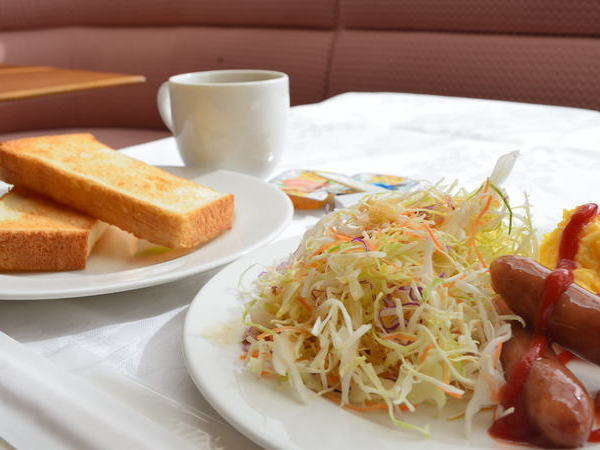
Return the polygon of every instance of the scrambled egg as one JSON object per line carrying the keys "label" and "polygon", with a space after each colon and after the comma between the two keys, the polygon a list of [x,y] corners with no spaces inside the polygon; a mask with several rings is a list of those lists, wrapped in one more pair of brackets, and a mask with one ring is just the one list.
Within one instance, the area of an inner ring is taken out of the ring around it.
{"label": "scrambled egg", "polygon": [[[574,270],[574,279],[576,283],[589,290],[596,293],[600,293],[600,216],[597,216],[592,222],[585,226],[582,232],[578,251],[575,258],[578,268]],[[558,259],[558,254],[561,236],[563,231],[574,211],[574,210],[565,210],[563,213],[563,219],[558,225],[556,229],[544,236],[540,249],[540,263],[549,268],[555,269]]]}

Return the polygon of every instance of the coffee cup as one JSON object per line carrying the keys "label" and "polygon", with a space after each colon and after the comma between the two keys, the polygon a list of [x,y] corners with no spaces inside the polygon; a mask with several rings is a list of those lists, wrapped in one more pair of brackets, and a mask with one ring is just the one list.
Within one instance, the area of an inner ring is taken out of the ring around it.
{"label": "coffee cup", "polygon": [[270,174],[281,157],[284,148],[287,118],[289,107],[289,80],[285,73],[266,70],[216,70],[175,75],[159,87],[157,99],[158,108],[163,121],[175,137],[179,152],[186,165],[195,167],[202,171],[227,169],[265,178]]}

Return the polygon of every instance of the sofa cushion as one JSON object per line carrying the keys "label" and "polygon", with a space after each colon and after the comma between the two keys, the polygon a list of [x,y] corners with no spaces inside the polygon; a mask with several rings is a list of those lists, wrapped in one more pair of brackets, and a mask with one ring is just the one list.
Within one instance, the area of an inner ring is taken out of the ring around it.
{"label": "sofa cushion", "polygon": [[600,35],[600,2],[591,0],[451,0],[340,0],[340,12],[342,25],[347,28],[439,31],[452,31],[467,32],[584,35]]}
{"label": "sofa cushion", "polygon": [[394,91],[468,97],[475,97],[600,109],[600,39],[580,38],[442,33],[376,31],[352,31],[340,32],[332,63],[329,95],[350,91]]}
{"label": "sofa cushion", "polygon": [[0,104],[0,132],[72,126],[163,127],[156,106],[156,93],[160,84],[173,74],[214,69],[247,68],[279,70],[290,74],[291,100],[293,104],[320,102],[325,96],[328,59],[330,55],[332,31],[317,30],[223,27],[174,27],[132,28],[64,28],[18,31],[0,33],[0,59],[12,64],[47,65],[103,71],[144,74],[147,78],[147,83]]}
{"label": "sofa cushion", "polygon": [[23,29],[32,28],[86,25],[119,26],[141,25],[145,26],[166,25],[231,25],[254,26],[301,26],[309,28],[335,28],[336,0],[115,0],[111,1],[51,0],[1,0],[0,29]]}

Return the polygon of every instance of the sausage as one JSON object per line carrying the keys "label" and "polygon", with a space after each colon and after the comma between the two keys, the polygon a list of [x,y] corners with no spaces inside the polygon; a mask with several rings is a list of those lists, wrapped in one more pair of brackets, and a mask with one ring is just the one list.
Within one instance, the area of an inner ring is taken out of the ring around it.
{"label": "sausage", "polygon": [[[541,443],[547,446],[560,447],[577,447],[583,445],[587,440],[594,422],[594,408],[592,399],[584,387],[571,371],[558,360],[554,352],[547,345],[539,357],[533,364],[523,387],[522,399],[529,424],[533,431],[540,436]],[[531,347],[531,334],[520,327],[513,327],[513,337],[504,345],[501,355],[501,360],[508,380],[508,375],[525,352]]]}
{"label": "sausage", "polygon": [[[548,326],[548,335],[553,341],[570,350],[574,353],[596,364],[600,364],[600,297],[573,283],[567,289],[555,304]],[[545,279],[551,271],[530,258],[510,255],[498,258],[490,265],[490,270],[493,288],[502,297],[513,312],[523,318],[530,326],[534,322],[538,308],[541,302]]]}

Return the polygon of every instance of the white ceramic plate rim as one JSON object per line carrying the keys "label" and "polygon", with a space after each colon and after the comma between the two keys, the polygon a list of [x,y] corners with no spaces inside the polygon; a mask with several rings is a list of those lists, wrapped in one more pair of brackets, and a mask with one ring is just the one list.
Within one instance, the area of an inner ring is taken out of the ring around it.
{"label": "white ceramic plate rim", "polygon": [[[278,415],[272,411],[260,411],[265,405],[276,401],[276,409],[282,405],[281,401],[285,391],[259,390],[260,399],[248,397],[250,388],[266,384],[255,378],[238,378],[243,371],[243,367],[237,367],[235,359],[240,346],[236,341],[226,342],[220,354],[219,344],[206,337],[206,326],[218,329],[231,313],[236,314],[233,308],[241,308],[241,302],[234,302],[232,296],[237,284],[236,279],[255,263],[266,264],[268,257],[273,264],[297,248],[300,237],[278,241],[256,251],[222,269],[200,290],[188,309],[183,332],[183,349],[188,372],[195,384],[215,410],[239,431],[258,444],[267,448],[295,448],[306,443],[304,438],[293,437],[299,426],[286,417]],[[463,448],[481,449],[498,448],[525,448],[521,446],[492,440],[487,436],[486,429],[492,417],[477,415],[473,433],[480,435],[472,440],[463,435],[462,423],[460,440],[440,429],[436,437],[430,441],[426,439],[416,440],[396,433],[401,430],[392,430],[393,435],[385,434],[386,448],[395,448],[398,444],[408,449],[443,448],[447,450]],[[303,421],[303,431],[307,426],[315,433],[329,432],[321,423],[333,414],[340,416],[348,412],[322,399],[314,399],[311,405],[296,404],[310,414],[319,410],[320,416]],[[600,385],[600,367],[595,366],[591,371],[589,364],[569,364],[569,368],[585,383]],[[340,426],[368,423],[367,417],[359,417],[360,422],[334,418],[336,423],[331,432],[340,431]],[[350,438],[361,437],[361,430],[349,434]],[[365,448],[360,444],[344,448]],[[599,448],[595,444],[584,448]],[[222,373],[231,370],[234,374]],[[590,381],[590,377],[598,381]]]}
{"label": "white ceramic plate rim", "polygon": [[[43,292],[28,290],[0,290],[0,300],[40,300],[81,297],[126,291],[167,283],[186,277],[211,270],[233,261],[250,252],[265,245],[282,233],[292,220],[294,209],[289,197],[275,186],[255,177],[231,171],[221,170],[229,176],[239,178],[251,183],[260,184],[282,200],[285,208],[282,212],[282,220],[278,226],[274,228],[263,237],[252,244],[245,246],[241,249],[225,255],[210,262],[176,270],[159,273],[143,279],[132,280],[126,280],[98,286],[75,287]],[[122,274],[144,271],[148,267],[143,267],[114,272]],[[157,269],[166,266],[172,261],[168,261],[148,266]],[[202,247],[194,252],[180,258],[185,258],[197,252],[202,251]],[[109,274],[103,274],[95,276],[105,276]]]}
{"label": "white ceramic plate rim", "polygon": [[[198,293],[190,305],[185,320],[183,334],[183,341],[184,359],[187,370],[194,383],[214,409],[239,431],[257,444],[266,448],[276,448],[278,443],[269,436],[257,433],[250,423],[244,419],[244,415],[234,409],[226,407],[221,397],[211,388],[210,377],[206,377],[202,367],[202,358],[194,353],[192,340],[198,338],[198,333],[194,331],[195,325],[194,321],[196,308],[209,283],[217,283],[222,278],[227,278],[229,273],[241,271],[253,263],[249,259],[254,255],[250,254],[245,257],[225,267],[214,276]],[[269,247],[275,246],[285,248],[292,252],[299,244],[302,236],[297,236],[272,243]],[[274,252],[274,257],[282,256],[278,252]]]}

